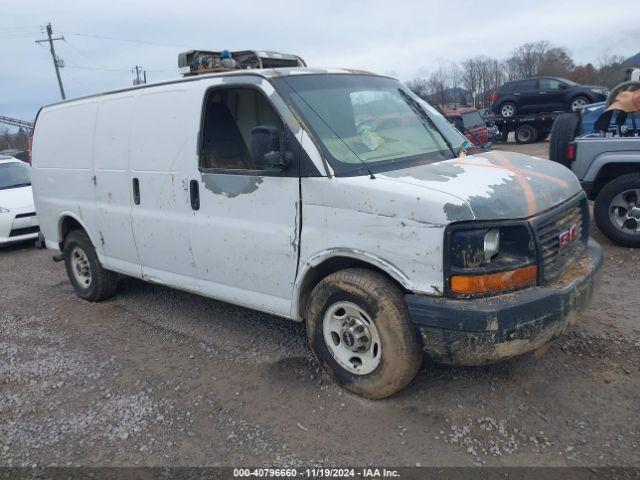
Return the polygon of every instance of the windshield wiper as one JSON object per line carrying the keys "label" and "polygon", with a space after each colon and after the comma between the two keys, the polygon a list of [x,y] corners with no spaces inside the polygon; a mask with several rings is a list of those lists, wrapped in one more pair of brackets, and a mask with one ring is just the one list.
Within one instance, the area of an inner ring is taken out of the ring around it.
{"label": "windshield wiper", "polygon": [[410,106],[418,115],[422,120],[427,122],[429,127],[433,128],[441,137],[444,141],[455,159],[459,156],[451,143],[446,137],[438,128],[433,121],[423,109],[421,105],[401,89],[398,89],[399,92],[404,99],[408,102]]}

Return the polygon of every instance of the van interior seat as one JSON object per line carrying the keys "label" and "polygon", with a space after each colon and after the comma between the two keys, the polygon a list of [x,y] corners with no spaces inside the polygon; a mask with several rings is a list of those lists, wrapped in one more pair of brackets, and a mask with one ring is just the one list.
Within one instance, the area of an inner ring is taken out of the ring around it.
{"label": "van interior seat", "polygon": [[248,149],[236,122],[233,116],[225,104],[218,102],[212,102],[207,106],[204,133],[204,166],[208,168],[214,167],[236,169],[249,169],[251,163]]}

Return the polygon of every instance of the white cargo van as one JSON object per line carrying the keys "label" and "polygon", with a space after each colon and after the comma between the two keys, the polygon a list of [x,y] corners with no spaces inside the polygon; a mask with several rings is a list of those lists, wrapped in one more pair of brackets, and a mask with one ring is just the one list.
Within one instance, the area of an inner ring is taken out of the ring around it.
{"label": "white cargo van", "polygon": [[474,150],[440,114],[394,79],[360,72],[294,68],[240,71],[198,76],[65,101],[45,107],[38,114],[33,145],[33,185],[38,216],[47,247],[62,252],[70,281],[80,297],[94,302],[113,296],[119,274],[141,278],[306,323],[310,345],[322,366],[350,390],[373,399],[389,396],[409,383],[419,368],[424,353],[432,361],[472,365],[493,362],[535,349],[565,330],[589,304],[602,258],[601,249],[588,237],[589,217],[586,198],[573,174],[561,165],[516,153]]}

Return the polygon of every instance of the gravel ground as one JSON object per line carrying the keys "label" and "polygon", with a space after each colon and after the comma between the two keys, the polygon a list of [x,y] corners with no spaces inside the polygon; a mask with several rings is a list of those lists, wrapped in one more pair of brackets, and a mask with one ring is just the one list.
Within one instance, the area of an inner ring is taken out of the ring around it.
{"label": "gravel ground", "polygon": [[409,388],[392,398],[374,403],[344,392],[319,372],[307,348],[303,325],[198,296],[129,279],[123,281],[116,297],[97,305],[78,300],[66,278],[63,264],[51,262],[51,253],[22,245],[0,251],[0,465],[281,465],[452,465],[523,466],[540,465],[639,466],[640,338],[638,284],[640,251],[616,247],[594,230],[606,253],[603,280],[593,306],[567,334],[553,342],[545,352],[537,352],[493,366],[466,368],[425,365]]}

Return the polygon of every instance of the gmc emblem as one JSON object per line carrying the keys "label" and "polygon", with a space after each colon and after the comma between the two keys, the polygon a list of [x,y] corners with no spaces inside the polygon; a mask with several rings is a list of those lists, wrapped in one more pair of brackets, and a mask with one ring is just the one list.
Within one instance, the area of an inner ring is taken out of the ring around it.
{"label": "gmc emblem", "polygon": [[570,227],[559,234],[559,251],[571,244],[578,236],[578,232],[577,225],[573,223]]}

